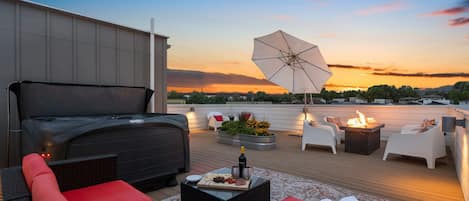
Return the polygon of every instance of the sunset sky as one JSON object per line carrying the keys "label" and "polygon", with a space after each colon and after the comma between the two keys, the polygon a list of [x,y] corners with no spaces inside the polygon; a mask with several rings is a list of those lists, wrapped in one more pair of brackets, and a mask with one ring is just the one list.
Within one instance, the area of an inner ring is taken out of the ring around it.
{"label": "sunset sky", "polygon": [[[333,74],[327,83],[326,88],[339,90],[363,88],[378,84],[407,85],[423,88],[429,88],[453,84],[457,81],[469,81],[469,0],[386,0],[382,1],[372,0],[349,1],[337,0],[195,0],[174,1],[138,0],[129,1],[119,0],[92,0],[70,1],[39,0],[38,2],[120,24],[149,31],[149,18],[155,17],[157,33],[170,36],[169,42],[172,47],[168,51],[168,67],[172,70],[168,76],[170,90],[175,89],[182,91],[202,90],[207,92],[228,91],[237,91],[241,92],[262,90],[272,92],[283,92],[283,90],[263,80],[263,75],[251,60],[253,47],[253,38],[268,34],[280,29],[294,36],[318,45]],[[244,75],[244,79],[231,75],[223,74]],[[208,78],[224,76],[224,79]],[[183,82],[187,79],[194,82]]]}

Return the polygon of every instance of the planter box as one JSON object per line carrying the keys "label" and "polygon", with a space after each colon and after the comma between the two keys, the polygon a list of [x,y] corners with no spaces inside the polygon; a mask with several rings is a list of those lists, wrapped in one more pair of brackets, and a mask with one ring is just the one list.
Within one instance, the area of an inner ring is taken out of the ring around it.
{"label": "planter box", "polygon": [[274,134],[270,136],[259,136],[243,134],[231,135],[221,131],[218,132],[217,141],[218,143],[232,145],[240,146],[244,146],[249,149],[261,150],[265,150],[274,149],[276,146],[276,141],[275,134]]}

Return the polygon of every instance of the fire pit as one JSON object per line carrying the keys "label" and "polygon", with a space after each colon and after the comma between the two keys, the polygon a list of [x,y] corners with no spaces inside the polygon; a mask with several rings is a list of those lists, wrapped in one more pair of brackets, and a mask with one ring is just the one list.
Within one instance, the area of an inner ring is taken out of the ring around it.
{"label": "fire pit", "polygon": [[373,118],[367,117],[366,119],[365,115],[357,110],[356,112],[359,117],[347,120],[347,126],[340,126],[341,129],[345,130],[345,152],[361,154],[365,155],[369,155],[380,147],[380,129],[384,127],[385,125],[381,123],[377,123]]}

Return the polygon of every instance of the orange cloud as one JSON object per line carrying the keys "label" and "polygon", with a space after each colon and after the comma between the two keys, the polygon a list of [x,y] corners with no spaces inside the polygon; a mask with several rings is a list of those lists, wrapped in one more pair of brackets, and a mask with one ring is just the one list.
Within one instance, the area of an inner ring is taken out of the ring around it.
{"label": "orange cloud", "polygon": [[357,14],[362,15],[371,15],[375,14],[384,13],[402,10],[408,7],[408,5],[400,1],[394,1],[386,4],[378,5],[370,7],[357,11]]}
{"label": "orange cloud", "polygon": [[458,77],[469,78],[469,73],[426,73],[406,73],[388,72],[373,72],[373,75],[392,76],[412,77],[434,77],[443,78]]}
{"label": "orange cloud", "polygon": [[365,70],[374,70],[374,68],[367,66],[356,66],[350,65],[334,64],[329,64],[327,65],[331,68],[341,68],[348,69]]}
{"label": "orange cloud", "polygon": [[449,21],[449,25],[452,26],[461,26],[469,24],[469,18],[464,17],[460,17]]}
{"label": "orange cloud", "polygon": [[461,6],[459,7],[455,7],[447,9],[440,10],[429,13],[424,15],[425,16],[442,16],[446,15],[450,16],[459,14],[463,13],[467,11],[469,11],[469,8],[467,7]]}

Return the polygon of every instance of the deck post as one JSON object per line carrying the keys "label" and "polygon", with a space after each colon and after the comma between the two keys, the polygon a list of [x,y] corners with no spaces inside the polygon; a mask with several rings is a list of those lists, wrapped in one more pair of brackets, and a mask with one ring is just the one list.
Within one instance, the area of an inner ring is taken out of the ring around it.
{"label": "deck post", "polygon": [[[154,18],[151,18],[150,21],[150,66],[150,89],[154,91],[155,91],[155,45],[154,32],[155,34],[154,25]],[[155,97],[154,99],[155,94],[151,97],[150,102],[150,109],[153,114],[155,111]]]}

